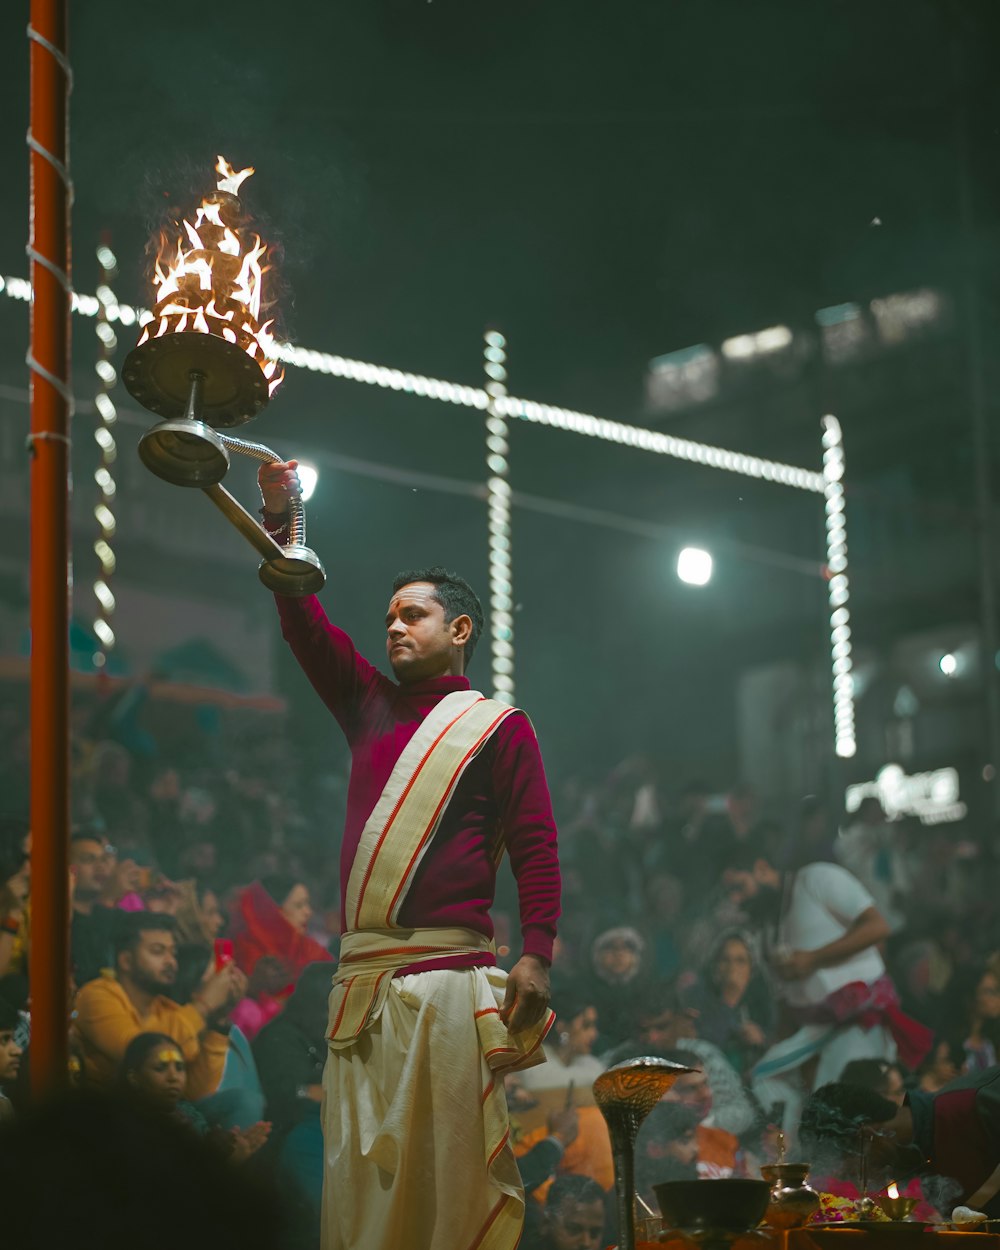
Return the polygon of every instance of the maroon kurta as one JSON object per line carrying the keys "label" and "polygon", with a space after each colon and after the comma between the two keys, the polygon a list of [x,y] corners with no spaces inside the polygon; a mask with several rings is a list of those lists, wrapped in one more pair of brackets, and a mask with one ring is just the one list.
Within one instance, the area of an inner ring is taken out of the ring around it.
{"label": "maroon kurta", "polygon": [[[514,713],[504,720],[465,771],[399,912],[400,927],[463,927],[493,938],[490,910],[495,890],[497,853],[501,837],[518,883],[524,953],[551,959],[560,894],[556,830],[543,766],[535,734],[524,713]],[[448,693],[471,688],[466,677],[443,677],[403,686],[391,681],[357,653],[349,636],[330,622],[315,596],[298,599],[276,596],[283,635],[307,676],[344,731],[353,756],[341,857],[341,911],[343,916],[347,882],[361,833],[398,759],[426,715]],[[425,963],[408,967],[403,972],[493,964],[493,956],[482,953],[462,965]]]}

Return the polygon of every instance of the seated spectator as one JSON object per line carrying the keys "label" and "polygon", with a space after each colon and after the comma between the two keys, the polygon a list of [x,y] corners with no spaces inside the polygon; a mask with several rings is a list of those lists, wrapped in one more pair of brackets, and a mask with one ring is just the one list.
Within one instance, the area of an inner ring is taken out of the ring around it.
{"label": "seated spectator", "polygon": [[26,823],[11,817],[2,817],[0,821],[0,977],[25,971],[30,928],[30,832]]}
{"label": "seated spectator", "polygon": [[275,874],[255,882],[241,891],[237,898],[231,922],[232,935],[237,964],[251,976],[260,958],[271,956],[280,961],[286,972],[286,990],[290,993],[296,978],[309,963],[332,960],[329,951],[305,934],[312,914],[308,887],[294,876]]}
{"label": "seated spectator", "polygon": [[187,1100],[187,1064],[176,1042],[165,1034],[149,1032],[136,1035],[127,1047],[118,1074],[119,1085],[136,1093],[152,1107],[173,1117],[190,1126],[198,1135],[210,1137],[233,1162],[243,1162],[263,1146],[269,1136],[271,1125],[261,1121],[245,1130],[234,1128],[227,1132],[213,1131],[208,1122],[196,1106]]}
{"label": "seated spectator", "polygon": [[634,1034],[642,1000],[649,988],[651,981],[643,966],[645,942],[637,930],[630,927],[617,927],[606,930],[595,939],[591,948],[592,974],[588,981],[587,993],[596,1009],[600,1027],[600,1049],[605,1050],[618,1046]]}
{"label": "seated spectator", "polygon": [[553,1179],[567,1147],[575,1141],[579,1131],[579,1113],[573,1105],[567,1105],[553,1109],[547,1116],[546,1124],[547,1136],[533,1135],[534,1144],[522,1154],[524,1135],[517,1117],[539,1106],[537,1098],[522,1085],[519,1073],[507,1073],[504,1078],[511,1129],[511,1137],[525,1193],[529,1195]]}
{"label": "seated spectator", "polygon": [[324,1156],[321,1119],[322,1077],[327,1054],[327,1005],[332,983],[332,969],[328,961],[307,965],[282,1012],[261,1030],[252,1047],[265,1097],[268,1117],[275,1127],[271,1148],[283,1175],[290,1183],[297,1198],[299,1226],[309,1230],[314,1243],[319,1238]]}
{"label": "seated spectator", "polygon": [[526,1089],[564,1089],[572,1085],[589,1088],[606,1067],[592,1052],[597,1037],[599,1021],[597,1011],[590,1000],[585,986],[556,986],[553,991],[553,1008],[556,1014],[554,1025],[543,1047],[547,1062],[525,1070],[520,1077]]}
{"label": "seated spectator", "polygon": [[181,944],[204,945],[210,948],[222,932],[225,925],[225,918],[216,893],[201,882],[193,878],[175,883],[179,896],[179,903],[176,913],[178,938]]}
{"label": "seated spectator", "polygon": [[0,1123],[14,1115],[12,1105],[3,1087],[14,1083],[19,1075],[21,1059],[24,1053],[16,1038],[16,1032],[19,1022],[18,1012],[2,998],[0,998]]}
{"label": "seated spectator", "polygon": [[1000,1042],[1000,976],[987,965],[979,974],[975,982],[971,1005],[968,1012],[968,1034],[965,1041],[966,1061],[967,1070],[971,1072],[983,1071],[997,1065]]}
{"label": "seated spectator", "polygon": [[662,1056],[667,1060],[695,1070],[679,1077],[661,1100],[665,1103],[683,1105],[697,1115],[697,1126],[695,1132],[697,1148],[696,1170],[699,1178],[706,1179],[732,1176],[736,1173],[739,1142],[735,1135],[710,1123],[713,1107],[713,1093],[707,1077],[700,1067],[698,1055],[687,1049],[678,1049]]}
{"label": "seated spectator", "polygon": [[178,1045],[173,1038],[159,1032],[144,1032],[133,1037],[126,1048],[118,1073],[118,1084],[135,1092],[157,1109],[169,1112],[188,1124],[200,1135],[206,1135],[209,1130],[208,1120],[186,1098],[187,1084],[187,1063]]}
{"label": "seated spectator", "polygon": [[281,1013],[261,1030],[253,1045],[253,1051],[265,1096],[268,1116],[274,1125],[276,1137],[280,1139],[302,1121],[317,1118],[322,1095],[322,1076],[327,1054],[327,1004],[332,984],[332,970],[328,962],[309,964],[301,975],[292,994]]}
{"label": "seated spectator", "polygon": [[603,1237],[606,1215],[604,1191],[594,1181],[582,1176],[559,1176],[549,1191],[541,1213],[531,1209],[536,1204],[529,1204],[521,1246],[523,1250],[599,1250],[604,1243]]}
{"label": "seated spectator", "polygon": [[917,1072],[917,1088],[924,1092],[935,1093],[966,1072],[966,1054],[964,1046],[946,1038],[939,1038],[935,1043],[929,1055]]}
{"label": "seated spectator", "polygon": [[115,942],[115,978],[100,977],[82,986],[77,995],[74,1028],[76,1046],[81,1056],[83,1080],[88,1084],[111,1085],[130,1041],[141,1032],[164,1032],[178,1045],[188,1065],[188,1088],[195,1101],[210,1094],[218,1087],[226,1057],[228,1014],[245,991],[246,979],[232,963],[211,977],[188,1004],[177,1004],[165,995],[177,976],[176,924],[173,917],[144,912],[119,916]]}
{"label": "seated spectator", "polygon": [[699,979],[682,993],[681,1000],[688,1009],[697,1014],[697,1035],[718,1047],[741,1076],[747,1073],[773,1038],[775,1026],[775,1010],[769,986],[756,965],[753,943],[746,933],[732,929],[722,932],[709,952]]}
{"label": "seated spectator", "polygon": [[250,976],[246,995],[234,1009],[231,1018],[248,1040],[253,1041],[267,1023],[279,1015],[289,994],[287,966],[278,957],[265,955],[258,960]]}
{"label": "seated spectator", "polygon": [[699,1111],[682,1103],[662,1101],[653,1108],[640,1128],[636,1143],[636,1180],[638,1192],[652,1209],[657,1210],[654,1185],[673,1180],[698,1180],[698,1147],[697,1132],[699,1121]]}
{"label": "seated spectator", "polygon": [[652,984],[643,996],[636,1009],[636,1023],[632,1036],[601,1056],[606,1068],[630,1058],[646,1055],[658,1055],[665,1050],[674,1049],[682,1040],[695,1037],[697,1029],[697,1012],[682,1006],[676,986],[671,982],[658,981]]}
{"label": "seated spectator", "polygon": [[96,978],[113,965],[113,928],[117,912],[105,906],[100,901],[107,888],[110,874],[103,836],[90,829],[81,829],[71,836],[69,857],[72,907],[71,932],[71,958],[74,980],[78,986]]}
{"label": "seated spectator", "polygon": [[905,1076],[899,1064],[877,1059],[860,1059],[850,1061],[845,1067],[839,1078],[841,1083],[857,1085],[875,1092],[898,1105],[902,1105],[906,1094]]}
{"label": "seated spectator", "polygon": [[705,1073],[713,1096],[712,1125],[740,1138],[755,1126],[761,1118],[760,1108],[741,1081],[738,1073],[716,1045],[697,1036],[698,1020],[697,1011],[680,1006],[678,994],[673,985],[661,984],[652,988],[639,1011],[639,1021],[635,1037],[602,1057],[606,1067],[637,1056],[666,1057],[680,1047],[697,1056],[697,1066]]}

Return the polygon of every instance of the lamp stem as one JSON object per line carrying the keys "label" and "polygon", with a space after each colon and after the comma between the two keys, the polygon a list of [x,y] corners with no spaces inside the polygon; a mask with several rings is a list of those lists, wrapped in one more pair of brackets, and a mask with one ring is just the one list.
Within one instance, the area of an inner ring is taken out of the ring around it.
{"label": "lamp stem", "polygon": [[184,415],[184,419],[192,421],[201,421],[205,375],[197,370],[191,370],[189,374],[190,384],[190,389]]}

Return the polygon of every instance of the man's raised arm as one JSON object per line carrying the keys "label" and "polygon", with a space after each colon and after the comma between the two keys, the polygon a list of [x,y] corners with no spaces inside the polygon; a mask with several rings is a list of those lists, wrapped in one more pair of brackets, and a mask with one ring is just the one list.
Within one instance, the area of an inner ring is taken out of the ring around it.
{"label": "man's raised arm", "polygon": [[[357,652],[349,636],[330,621],[315,595],[297,598],[274,594],[283,634],[304,673],[350,739],[356,723],[357,710],[368,696],[380,686],[391,683]],[[289,500],[301,493],[295,460],[262,464],[257,475],[264,506],[263,520],[265,529],[280,542],[287,537]]]}

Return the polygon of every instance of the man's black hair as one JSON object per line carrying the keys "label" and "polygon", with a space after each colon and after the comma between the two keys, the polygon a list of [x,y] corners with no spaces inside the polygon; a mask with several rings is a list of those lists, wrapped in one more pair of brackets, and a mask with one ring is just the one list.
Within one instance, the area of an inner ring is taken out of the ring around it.
{"label": "man's black hair", "polygon": [[19,1022],[19,1013],[16,1007],[5,998],[0,997],[0,1031],[10,1031],[15,1029]]}
{"label": "man's black hair", "polygon": [[125,1089],[129,1087],[128,1079],[129,1075],[139,1070],[150,1053],[156,1048],[165,1047],[181,1050],[179,1043],[171,1036],[158,1032],[142,1032],[133,1037],[127,1046],[118,1069],[117,1082],[119,1088]]}
{"label": "man's black hair", "polygon": [[884,1096],[888,1087],[891,1064],[886,1060],[871,1058],[849,1060],[840,1075],[839,1083],[863,1087]]}
{"label": "man's black hair", "polygon": [[449,623],[462,615],[468,615],[472,622],[472,631],[468,642],[465,647],[464,666],[467,669],[484,626],[484,612],[479,598],[465,579],[441,566],[433,566],[428,568],[404,571],[398,574],[393,583],[392,594],[396,593],[404,586],[417,582],[426,582],[435,585],[434,597],[444,608],[445,622]]}
{"label": "man's black hair", "polygon": [[590,1177],[574,1174],[559,1175],[549,1189],[546,1199],[546,1208],[551,1211],[557,1210],[565,1203],[587,1204],[598,1202],[604,1204],[606,1195],[600,1185]]}
{"label": "man's black hair", "polygon": [[86,826],[73,830],[70,837],[70,847],[85,842],[95,842],[102,846],[106,845],[106,838],[99,832],[89,826]]}
{"label": "man's black hair", "polygon": [[587,983],[575,978],[555,981],[552,986],[552,1000],[557,1019],[562,1023],[569,1024],[580,1016],[589,1008],[594,1006],[594,996]]}
{"label": "man's black hair", "polygon": [[653,983],[641,996],[637,1004],[636,1015],[640,1027],[657,1019],[668,1011],[676,1013],[682,1011],[682,1006],[676,983],[672,981],[661,980]]}
{"label": "man's black hair", "polygon": [[824,1085],[807,1099],[802,1112],[799,1135],[802,1145],[807,1151],[833,1148],[843,1154],[858,1153],[860,1146],[860,1133],[863,1126],[884,1124],[895,1118],[899,1109],[895,1103],[870,1089],[842,1082]]}
{"label": "man's black hair", "polygon": [[141,935],[146,932],[168,932],[176,936],[177,924],[175,917],[167,913],[137,911],[135,912],[120,912],[116,920],[113,938],[113,946],[116,965],[118,956],[127,951],[135,951],[140,943]]}

